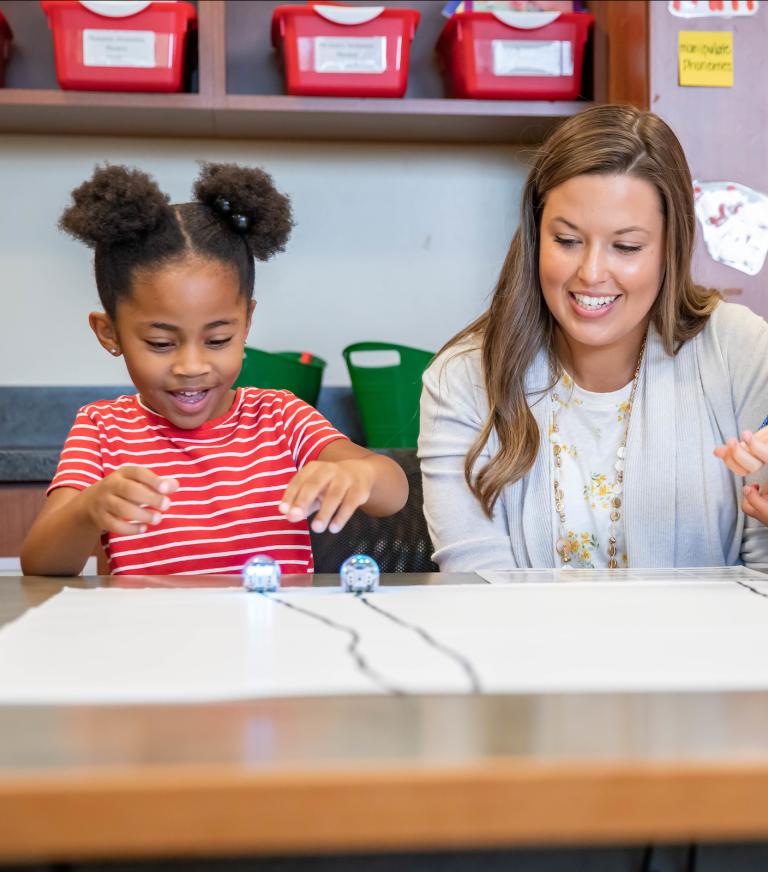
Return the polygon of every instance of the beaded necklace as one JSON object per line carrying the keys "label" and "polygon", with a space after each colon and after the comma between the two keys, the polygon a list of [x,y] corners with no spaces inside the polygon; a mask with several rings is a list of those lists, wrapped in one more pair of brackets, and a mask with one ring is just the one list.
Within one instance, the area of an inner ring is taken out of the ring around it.
{"label": "beaded necklace", "polygon": [[[618,569],[616,528],[622,517],[622,502],[626,447],[631,415],[647,340],[644,338],[641,348],[633,379],[625,420],[623,436],[617,449],[617,458],[614,464],[615,476],[611,488],[611,503],[609,535],[607,552],[608,556],[608,569]],[[560,557],[562,565],[567,566],[571,561],[569,545],[567,537],[564,495],[560,480],[560,471],[562,467],[563,449],[558,436],[557,413],[563,402],[554,389],[552,395],[552,412],[550,440],[552,444],[554,467],[553,487],[555,508],[559,519],[556,550]]]}

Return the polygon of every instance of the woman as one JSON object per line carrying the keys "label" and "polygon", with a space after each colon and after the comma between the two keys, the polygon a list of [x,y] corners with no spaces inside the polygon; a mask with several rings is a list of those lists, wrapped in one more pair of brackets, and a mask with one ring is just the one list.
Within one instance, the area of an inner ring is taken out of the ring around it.
{"label": "woman", "polygon": [[768,325],[746,308],[722,302],[716,291],[693,284],[690,272],[695,226],[691,177],[679,140],[658,116],[629,107],[607,105],[587,110],[566,121],[543,146],[524,186],[520,220],[488,310],[447,344],[425,374],[419,447],[424,485],[425,512],[440,569],[451,571],[529,567],[663,567],[768,563],[768,529],[739,511],[743,486],[712,453],[726,438],[759,425],[768,410]]}

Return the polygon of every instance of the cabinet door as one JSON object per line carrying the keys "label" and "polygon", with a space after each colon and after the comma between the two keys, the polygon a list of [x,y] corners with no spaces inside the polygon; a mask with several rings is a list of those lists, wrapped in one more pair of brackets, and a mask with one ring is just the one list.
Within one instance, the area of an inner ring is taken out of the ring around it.
{"label": "cabinet door", "polygon": [[27,532],[41,508],[45,499],[46,484],[41,483],[0,484],[0,557],[15,557],[19,555],[21,545]]}

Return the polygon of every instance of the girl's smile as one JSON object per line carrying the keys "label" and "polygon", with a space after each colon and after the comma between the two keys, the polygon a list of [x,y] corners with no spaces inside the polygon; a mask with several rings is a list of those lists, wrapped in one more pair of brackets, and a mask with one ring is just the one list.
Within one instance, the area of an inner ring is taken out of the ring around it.
{"label": "girl's smile", "polygon": [[212,394],[213,388],[200,388],[202,389],[188,390],[167,391],[172,401],[176,405],[178,412],[182,415],[196,416],[205,406],[208,399]]}
{"label": "girl's smile", "polygon": [[170,396],[178,404],[179,410],[183,413],[188,414],[194,413],[200,410],[211,392],[212,388],[199,388],[192,390],[192,389],[169,391]]}
{"label": "girl's smile", "polygon": [[227,413],[234,399],[232,386],[240,371],[245,340],[249,328],[253,303],[248,304],[240,290],[236,271],[217,261],[198,257],[187,257],[173,262],[158,270],[135,272],[130,296],[119,304],[114,325],[104,314],[92,313],[91,324],[106,347],[117,345],[125,358],[127,368],[144,404],[179,428],[192,429]]}

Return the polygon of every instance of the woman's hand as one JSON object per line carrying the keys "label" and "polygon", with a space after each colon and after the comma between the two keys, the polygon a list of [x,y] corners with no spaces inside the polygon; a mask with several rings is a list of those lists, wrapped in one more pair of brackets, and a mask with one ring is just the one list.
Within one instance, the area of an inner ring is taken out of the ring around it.
{"label": "woman's hand", "polygon": [[768,463],[768,426],[755,433],[751,431],[744,431],[740,440],[732,438],[714,450],[715,455],[723,460],[728,468],[737,475],[744,476],[757,472],[764,464]]}
{"label": "woman's hand", "polygon": [[743,496],[741,507],[745,514],[758,520],[768,527],[768,500],[765,496],[761,495],[759,485],[755,484],[751,484],[743,486]]}
{"label": "woman's hand", "polygon": [[279,509],[291,522],[298,522],[308,517],[312,512],[318,511],[311,525],[313,532],[323,532],[326,528],[332,533],[337,533],[343,528],[355,510],[369,501],[375,481],[375,471],[368,459],[348,459],[335,462],[312,461],[294,476],[283,496]]}
{"label": "woman's hand", "polygon": [[[758,471],[764,464],[768,463],[768,428],[764,428],[755,433],[746,430],[739,440],[731,438],[724,445],[715,449],[714,454],[723,460],[730,470],[740,476],[750,475]],[[744,513],[768,526],[768,499],[760,493],[760,485],[753,483],[744,485],[741,507]]]}
{"label": "woman's hand", "polygon": [[160,524],[163,514],[171,504],[168,495],[178,490],[178,482],[172,478],[163,478],[144,467],[126,465],[118,469],[82,492],[85,510],[89,519],[98,529],[122,535],[130,535],[146,532],[147,526]]}

